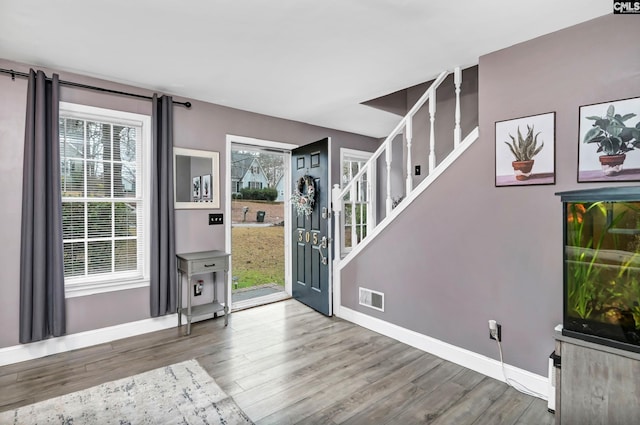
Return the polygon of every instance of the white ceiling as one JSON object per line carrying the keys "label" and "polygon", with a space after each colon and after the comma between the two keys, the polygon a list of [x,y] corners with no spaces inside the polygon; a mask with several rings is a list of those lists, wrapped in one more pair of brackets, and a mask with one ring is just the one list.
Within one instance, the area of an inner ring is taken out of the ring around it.
{"label": "white ceiling", "polygon": [[191,98],[254,112],[382,138],[397,124],[399,117],[359,104],[366,101],[432,79],[442,70],[475,65],[481,55],[581,22],[610,13],[612,2],[604,0],[543,0],[531,1],[495,0],[203,0],[119,0],[101,1],[79,0],[0,0],[0,58],[92,76],[158,91],[180,97]]}

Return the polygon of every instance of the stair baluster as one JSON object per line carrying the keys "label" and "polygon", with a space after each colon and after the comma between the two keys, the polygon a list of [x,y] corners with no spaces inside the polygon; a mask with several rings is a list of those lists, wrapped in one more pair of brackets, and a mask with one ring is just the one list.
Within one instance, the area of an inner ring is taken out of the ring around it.
{"label": "stair baluster", "polygon": [[436,102],[436,94],[435,89],[431,88],[429,96],[429,105],[430,127],[430,136],[429,143],[430,147],[429,160],[429,173],[432,173],[436,166],[435,143],[435,124]]}
{"label": "stair baluster", "polygon": [[[345,187],[335,185],[332,190],[332,196],[335,228],[334,233],[336,253],[334,266],[338,269],[343,261],[347,261],[353,256],[345,257],[351,251],[358,247],[366,239],[377,233],[383,228],[398,214],[429,184],[478,137],[477,127],[463,142],[461,138],[461,126],[460,95],[462,79],[462,72],[459,66],[454,71],[455,99],[454,150],[436,166],[435,136],[436,90],[447,76],[447,72],[442,72],[398,124],[367,162]],[[413,184],[414,138],[414,116],[424,105],[428,101],[429,123],[429,174],[415,188]],[[406,143],[406,167],[404,161],[395,162],[401,167],[405,181],[405,192],[394,198],[392,191],[392,179],[393,161],[392,144],[396,138]],[[376,170],[384,152],[384,170],[386,171],[384,217],[376,217],[376,201],[384,190],[377,190]],[[401,208],[396,208],[401,201]],[[350,220],[347,228],[346,219]]]}
{"label": "stair baluster", "polygon": [[462,78],[461,67],[456,67],[454,71],[454,80],[456,100],[455,116],[454,139],[454,148],[458,147],[461,141],[461,127],[460,123],[461,119],[460,102],[460,97]]}

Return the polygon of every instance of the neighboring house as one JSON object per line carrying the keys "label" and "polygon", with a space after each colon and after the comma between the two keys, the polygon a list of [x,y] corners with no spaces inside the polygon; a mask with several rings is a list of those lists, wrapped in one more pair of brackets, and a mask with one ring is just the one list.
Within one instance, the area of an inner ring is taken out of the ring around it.
{"label": "neighboring house", "polygon": [[267,177],[258,159],[254,155],[244,153],[232,152],[231,157],[231,181],[232,193],[239,193],[243,188],[256,189],[263,189],[269,187]]}

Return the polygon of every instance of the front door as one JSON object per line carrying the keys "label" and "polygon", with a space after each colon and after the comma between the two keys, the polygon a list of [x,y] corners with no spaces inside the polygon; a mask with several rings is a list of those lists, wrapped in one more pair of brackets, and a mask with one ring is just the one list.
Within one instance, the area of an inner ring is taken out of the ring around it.
{"label": "front door", "polygon": [[329,173],[329,138],[318,141],[292,150],[292,201],[292,297],[326,315],[332,315],[332,294],[330,270],[330,231],[331,191]]}

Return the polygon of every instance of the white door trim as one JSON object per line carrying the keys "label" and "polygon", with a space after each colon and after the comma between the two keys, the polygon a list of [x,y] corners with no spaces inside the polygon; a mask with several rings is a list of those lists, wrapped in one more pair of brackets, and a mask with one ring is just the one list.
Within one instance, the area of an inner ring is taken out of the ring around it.
{"label": "white door trim", "polygon": [[[290,255],[291,245],[290,231],[291,227],[291,210],[289,201],[291,188],[290,175],[291,150],[299,146],[282,142],[259,139],[228,134],[226,135],[225,176],[226,192],[225,201],[225,216],[227,217],[225,221],[225,250],[230,253],[232,244],[231,231],[232,214],[231,211],[231,192],[230,188],[231,180],[231,153],[232,145],[236,144],[256,147],[257,148],[268,148],[282,151],[286,157],[284,161],[286,169],[284,174],[285,178],[284,209],[285,224],[284,228],[285,236],[285,249],[283,254],[285,258],[285,291],[290,297],[292,292],[292,285],[291,281],[292,271],[291,259]],[[229,273],[227,283],[229,293],[232,293],[232,273]],[[230,271],[232,269],[233,256],[231,257]],[[233,304],[232,302],[230,308],[233,309]]]}
{"label": "white door trim", "polygon": [[333,255],[336,248],[333,242],[335,239],[333,233],[334,226],[333,225],[332,189],[332,143],[332,137],[327,137],[328,141],[328,150],[327,154],[328,158],[328,172],[327,170],[328,177],[328,188],[327,186],[328,196],[327,207],[329,216],[327,226],[327,237],[329,241],[327,252],[328,258],[328,290],[329,314],[330,316],[334,315],[334,294],[333,271]]}

